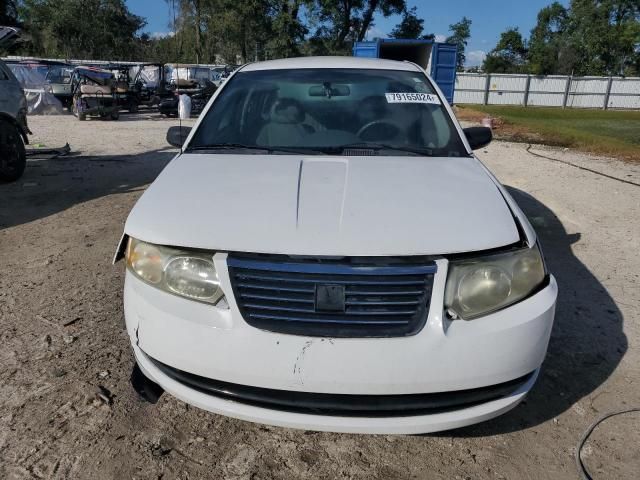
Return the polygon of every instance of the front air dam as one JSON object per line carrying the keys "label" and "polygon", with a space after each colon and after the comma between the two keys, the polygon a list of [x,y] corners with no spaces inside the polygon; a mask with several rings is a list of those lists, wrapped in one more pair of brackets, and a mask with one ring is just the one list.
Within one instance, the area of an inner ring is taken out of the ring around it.
{"label": "front air dam", "polygon": [[152,404],[156,404],[164,392],[164,389],[144,375],[136,362],[131,374],[130,381],[133,388],[142,399]]}

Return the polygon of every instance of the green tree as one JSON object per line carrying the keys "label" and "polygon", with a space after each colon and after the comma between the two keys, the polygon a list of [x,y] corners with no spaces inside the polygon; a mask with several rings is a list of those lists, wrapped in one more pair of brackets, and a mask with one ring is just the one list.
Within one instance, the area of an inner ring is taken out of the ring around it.
{"label": "green tree", "polygon": [[273,10],[271,24],[270,26],[271,34],[267,44],[267,50],[269,58],[284,58],[298,56],[301,54],[300,47],[308,30],[305,24],[299,19],[300,10],[303,5],[303,0],[280,0],[275,3]]}
{"label": "green tree", "polygon": [[449,30],[453,33],[446,40],[447,43],[456,44],[458,49],[457,54],[457,66],[458,70],[462,70],[466,61],[465,50],[471,35],[470,27],[471,28],[472,21],[465,16],[464,16],[461,21],[449,26]]}
{"label": "green tree", "polygon": [[416,39],[420,38],[424,30],[424,19],[417,16],[417,9],[415,6],[410,9],[403,12],[402,18],[399,24],[395,26],[390,35],[391,38],[410,39]]}
{"label": "green tree", "polygon": [[529,53],[530,71],[537,74],[613,75],[640,73],[638,67],[640,63],[640,2],[636,0],[572,0],[568,10],[557,2],[539,11],[537,24],[531,33]]}
{"label": "green tree", "polygon": [[496,47],[488,54],[483,63],[483,70],[488,73],[523,73],[526,69],[526,62],[527,48],[520,32],[516,26],[508,29],[502,33]]}
{"label": "green tree", "polygon": [[[24,0],[19,9],[20,18],[32,39],[27,52],[36,55],[69,58],[81,58],[125,60],[132,58],[136,51],[137,32],[147,24],[144,19],[131,13],[123,0]],[[89,18],[87,12],[92,12]]]}
{"label": "green tree", "polygon": [[598,75],[614,75],[623,74],[634,69],[634,65],[638,62],[640,42],[640,2],[636,0],[572,0],[570,6],[570,13],[568,24],[567,40],[576,51],[575,73],[581,75],[585,74]]}
{"label": "green tree", "polygon": [[0,26],[15,26],[17,21],[17,0],[0,0]]}
{"label": "green tree", "polygon": [[174,53],[172,61],[177,62],[195,63],[242,62],[265,59],[267,43],[273,41],[277,46],[283,35],[272,35],[273,20],[277,15],[282,20],[282,0],[247,0],[242,2],[234,0],[166,0],[175,18],[171,21],[172,38],[161,39],[156,43],[165,45]]}
{"label": "green tree", "polygon": [[316,30],[307,44],[307,53],[322,54],[348,54],[353,41],[363,41],[370,27],[374,25],[373,19],[376,13],[386,17],[403,12],[406,8],[406,0],[315,0],[309,2],[307,6],[312,27]]}
{"label": "green tree", "polygon": [[571,73],[575,64],[575,56],[573,47],[567,38],[570,12],[557,1],[550,5],[541,9],[537,16],[537,24],[531,32],[528,57],[530,73],[544,75],[548,74]]}

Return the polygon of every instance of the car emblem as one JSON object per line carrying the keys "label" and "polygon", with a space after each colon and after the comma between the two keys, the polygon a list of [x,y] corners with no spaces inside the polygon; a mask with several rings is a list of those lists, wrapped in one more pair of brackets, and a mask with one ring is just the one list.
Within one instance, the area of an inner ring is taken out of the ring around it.
{"label": "car emblem", "polygon": [[345,289],[344,285],[328,284],[317,284],[315,292],[315,307],[316,311],[331,312],[345,312]]}

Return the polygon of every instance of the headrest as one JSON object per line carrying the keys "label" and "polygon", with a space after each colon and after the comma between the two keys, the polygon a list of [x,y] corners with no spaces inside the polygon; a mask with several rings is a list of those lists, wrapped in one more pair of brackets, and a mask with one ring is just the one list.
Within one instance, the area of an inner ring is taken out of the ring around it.
{"label": "headrest", "polygon": [[305,118],[305,113],[303,108],[299,101],[289,98],[276,99],[271,111],[271,121],[276,123],[293,124],[302,123]]}

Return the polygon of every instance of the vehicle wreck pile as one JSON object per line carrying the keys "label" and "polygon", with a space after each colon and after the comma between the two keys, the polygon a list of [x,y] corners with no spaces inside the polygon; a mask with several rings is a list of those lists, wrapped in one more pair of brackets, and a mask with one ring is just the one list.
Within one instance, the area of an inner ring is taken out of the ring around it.
{"label": "vehicle wreck pile", "polygon": [[[80,122],[91,118],[118,120],[121,113],[156,113],[168,117],[177,117],[179,113],[179,98],[188,98],[191,106],[190,113],[195,116],[200,114],[217,89],[235,67],[231,66],[151,63],[66,60],[14,57],[0,59],[0,145],[0,181],[16,181],[24,172],[27,157],[42,156],[43,150],[27,150],[25,146],[29,144],[27,120],[27,115],[58,115],[73,114]],[[7,46],[20,40],[20,29],[0,26],[0,45]],[[50,149],[52,155],[63,155],[69,153],[68,143],[65,147]]]}
{"label": "vehicle wreck pile", "polygon": [[8,57],[4,61],[21,86],[27,99],[27,114],[32,115],[72,113],[82,121],[89,116],[117,119],[120,112],[136,113],[142,109],[148,112],[159,111],[163,116],[174,117],[178,115],[178,99],[181,94],[191,97],[193,114],[198,115],[229,73],[230,67],[213,67],[201,65],[94,61],[70,61]]}

